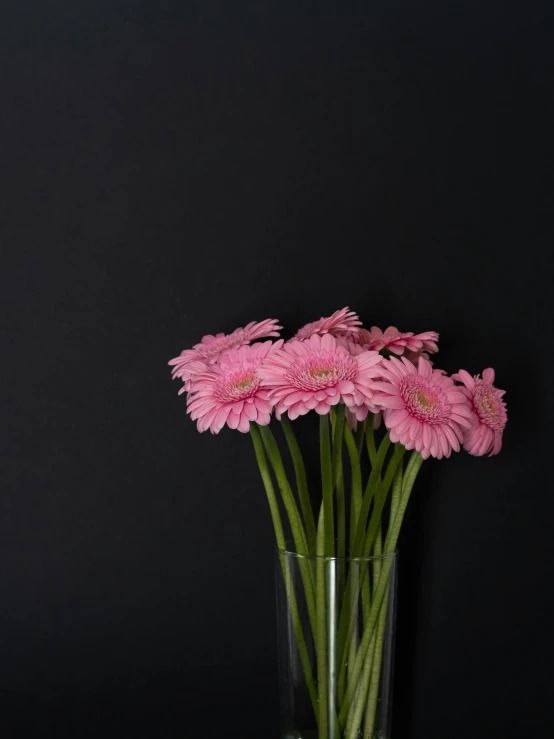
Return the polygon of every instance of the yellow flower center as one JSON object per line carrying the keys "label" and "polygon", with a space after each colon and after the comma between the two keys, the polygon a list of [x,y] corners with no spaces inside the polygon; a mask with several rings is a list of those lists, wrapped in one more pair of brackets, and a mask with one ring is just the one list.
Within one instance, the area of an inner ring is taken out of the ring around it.
{"label": "yellow flower center", "polygon": [[417,393],[417,399],[421,407],[426,408],[432,408],[434,405],[434,399],[429,395],[422,390]]}
{"label": "yellow flower center", "polygon": [[253,383],[255,379],[255,377],[253,376],[249,376],[235,383],[234,382],[234,387],[238,390],[243,390],[249,388]]}

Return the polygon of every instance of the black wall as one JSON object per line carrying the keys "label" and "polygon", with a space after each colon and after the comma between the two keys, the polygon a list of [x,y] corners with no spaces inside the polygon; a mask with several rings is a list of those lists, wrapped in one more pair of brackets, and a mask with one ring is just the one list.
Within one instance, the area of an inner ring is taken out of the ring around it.
{"label": "black wall", "polygon": [[441,332],[440,365],[448,370],[496,368],[499,387],[507,388],[510,419],[502,455],[488,460],[462,455],[424,468],[402,541],[394,736],[409,739],[552,736],[553,576],[551,453],[552,375],[552,151],[553,97],[552,8],[489,2],[343,2],[120,0],[20,2],[0,5],[0,170],[2,473],[0,500],[0,736],[5,737],[277,737],[272,527],[247,436],[232,432],[198,435],[165,363],[208,332],[229,331],[252,320],[278,316],[292,333],[301,324],[349,304],[370,324]]}

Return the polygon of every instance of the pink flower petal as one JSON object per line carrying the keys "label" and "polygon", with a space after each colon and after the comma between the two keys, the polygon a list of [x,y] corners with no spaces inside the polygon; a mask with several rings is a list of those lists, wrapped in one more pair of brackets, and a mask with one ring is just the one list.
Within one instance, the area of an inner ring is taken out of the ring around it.
{"label": "pink flower petal", "polygon": [[411,440],[415,441],[422,433],[422,422],[416,419],[413,419],[409,429],[409,433]]}
{"label": "pink flower petal", "polygon": [[389,428],[395,426],[402,421],[409,418],[409,412],[404,408],[400,409],[394,410],[387,415],[387,425]]}
{"label": "pink flower petal", "polygon": [[466,370],[460,369],[458,373],[453,376],[456,380],[461,381],[472,393],[475,387],[475,382],[473,378]]}
{"label": "pink flower petal", "polygon": [[356,389],[354,383],[350,381],[340,381],[336,386],[338,390],[342,393],[346,393],[350,394],[354,393]]}
{"label": "pink flower petal", "polygon": [[320,415],[324,415],[328,414],[330,410],[330,406],[329,402],[325,401],[323,401],[318,404],[315,409],[316,413]]}
{"label": "pink flower petal", "polygon": [[304,396],[304,391],[296,391],[287,396],[283,401],[283,405],[286,407],[293,405],[298,402],[303,400]]}
{"label": "pink flower petal", "polygon": [[489,384],[493,384],[495,379],[495,374],[494,369],[490,368],[488,368],[483,371],[483,381]]}
{"label": "pink flower petal", "polygon": [[213,426],[218,432],[224,426],[226,422],[231,409],[227,406],[223,406],[218,412],[215,418]]}
{"label": "pink flower petal", "polygon": [[405,406],[404,401],[400,397],[390,396],[388,397],[382,397],[379,401],[375,400],[379,405],[385,408],[398,409],[403,409]]}
{"label": "pink flower petal", "polygon": [[243,415],[250,421],[255,421],[258,417],[258,412],[254,404],[249,403],[245,403],[243,411]]}
{"label": "pink flower petal", "polygon": [[232,410],[229,414],[227,421],[228,426],[232,429],[236,429],[238,427],[240,420],[240,415],[235,413]]}
{"label": "pink flower petal", "polygon": [[239,423],[237,428],[239,432],[245,433],[249,432],[250,428],[250,424],[248,420],[245,416],[242,416]]}

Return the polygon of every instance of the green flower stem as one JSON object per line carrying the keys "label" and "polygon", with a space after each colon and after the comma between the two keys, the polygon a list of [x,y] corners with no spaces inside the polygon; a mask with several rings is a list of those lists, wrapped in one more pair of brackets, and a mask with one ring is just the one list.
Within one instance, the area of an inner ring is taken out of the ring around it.
{"label": "green flower stem", "polygon": [[374,414],[369,413],[366,421],[366,445],[372,468],[376,463],[377,453],[375,444],[374,429]]}
{"label": "green flower stem", "polygon": [[[374,649],[372,658],[373,662],[367,702],[365,710],[364,729],[364,739],[373,739],[373,735],[375,723],[381,667],[383,654],[382,654],[389,594],[387,590],[381,610],[378,622]],[[382,534],[380,526],[374,544],[374,553],[376,557],[380,557],[382,553]],[[377,558],[374,562],[374,579],[376,583],[379,580],[381,572],[381,560]]]}
{"label": "green flower stem", "polygon": [[364,443],[365,433],[365,421],[363,422],[358,422],[355,437],[356,446],[359,456],[361,455],[361,451]]}
{"label": "green flower stem", "polygon": [[[375,644],[372,657],[373,663],[365,713],[363,739],[373,739],[375,725],[379,688],[380,675],[383,655],[383,645],[388,605],[389,591],[387,590],[378,620]],[[390,521],[394,521],[400,500],[403,478],[403,467],[399,464],[394,475],[391,503]],[[374,546],[374,556],[379,557],[382,553],[382,540],[381,525],[379,527]],[[381,573],[381,560],[377,559],[374,563],[374,581],[378,583]],[[372,654],[371,646],[367,657]]]}
{"label": "green flower stem", "polygon": [[[361,552],[365,536],[365,530],[367,518],[372,500],[380,485],[381,469],[390,445],[390,439],[388,433],[383,439],[377,453],[376,466],[372,469],[360,507],[357,519],[356,532],[353,538],[350,555],[353,558],[362,556]],[[344,683],[350,645],[350,636],[353,632],[357,613],[357,609],[351,610],[346,599],[341,608],[337,641],[337,649],[340,656],[339,663],[339,687]],[[363,605],[367,613],[370,597],[367,573],[364,569],[359,583],[363,594]],[[347,593],[350,587],[350,573],[345,584]],[[352,461],[352,456],[346,433],[347,446]],[[353,476],[357,474],[357,464]],[[359,589],[355,597],[359,597]],[[351,528],[351,542],[352,540],[352,526]]]}
{"label": "green flower stem", "polygon": [[361,555],[368,515],[371,504],[380,480],[381,471],[390,443],[389,435],[387,434],[383,439],[380,445],[375,464],[372,468],[363,498],[355,534],[354,543],[351,556],[356,557]]}
{"label": "green flower stem", "polygon": [[342,450],[345,421],[345,414],[346,406],[342,403],[337,406],[334,416],[333,429],[332,469],[332,475],[333,487],[335,487],[337,483],[339,472],[342,462]]}
{"label": "green flower stem", "polygon": [[[352,548],[354,533],[361,504],[362,496],[362,482],[360,458],[355,438],[349,426],[345,423],[344,430],[344,436],[350,460],[351,470],[350,528],[350,549]],[[355,564],[351,563],[348,578],[348,583],[345,588],[343,599],[338,601],[347,612],[347,619],[350,620],[350,613],[357,609],[358,587],[358,581],[356,577],[358,568]],[[337,651],[337,656],[342,658],[337,667],[339,675],[338,686],[338,699],[340,703],[344,694],[346,672],[348,661],[354,659],[356,646],[354,634],[350,640],[348,656],[342,655],[340,647]]]}
{"label": "green flower stem", "polygon": [[286,474],[278,448],[272,433],[268,426],[260,426],[259,429],[267,455],[273,468],[281,495],[288,516],[294,542],[299,558],[299,565],[305,592],[306,600],[310,622],[314,636],[316,632],[316,619],[315,586],[309,559],[304,558],[309,554],[306,536],[298,510]]}
{"label": "green flower stem", "polygon": [[[389,582],[390,571],[392,566],[392,556],[384,561],[380,578],[375,590],[368,621],[365,627],[354,665],[348,677],[347,686],[339,717],[339,721],[344,725],[360,680],[362,670],[377,622],[379,613]],[[404,476],[401,496],[396,515],[389,528],[385,542],[384,555],[394,554],[401,526],[415,479],[423,461],[419,452],[413,451]]]}
{"label": "green flower stem", "polygon": [[328,692],[327,658],[326,649],[325,580],[325,518],[324,507],[322,505],[318,525],[316,550],[317,555],[316,574],[316,592],[317,614],[316,647],[318,683],[319,715],[319,730],[318,739],[328,739],[328,710],[327,706]]}
{"label": "green flower stem", "polygon": [[309,495],[305,467],[301,451],[289,419],[284,413],[281,417],[281,423],[293,462],[295,471],[298,494],[304,522],[309,553],[315,555],[316,547],[316,530],[313,511]]}
{"label": "green flower stem", "polygon": [[267,455],[275,474],[281,495],[289,520],[292,535],[296,549],[298,554],[305,556],[309,554],[307,538],[298,509],[297,505],[290,487],[280,453],[277,444],[269,426],[258,426]]}
{"label": "green flower stem", "polygon": [[385,544],[385,553],[391,553],[395,551],[399,533],[411,493],[416,479],[420,469],[424,461],[419,452],[413,450],[405,470],[402,483],[402,489],[399,502],[394,520],[390,521]]}
{"label": "green flower stem", "polygon": [[362,574],[361,596],[362,600],[362,608],[363,624],[367,623],[369,615],[371,603],[371,593],[370,582],[369,578],[367,574],[367,564],[364,564],[364,570]]}
{"label": "green flower stem", "polygon": [[378,582],[381,574],[382,566],[382,560],[378,558],[382,557],[382,548],[383,544],[382,537],[382,528],[380,524],[379,525],[375,539],[373,555],[376,558],[373,563],[374,582]]}
{"label": "green flower stem", "polygon": [[365,625],[369,617],[371,601],[368,571],[368,563],[358,559],[356,563],[356,575],[352,575],[354,565],[351,563],[349,575],[346,588],[349,593],[349,602],[342,605],[341,618],[344,613],[344,622],[347,628],[344,637],[345,641],[342,645],[340,641],[341,634],[339,625],[338,654],[340,655],[338,684],[341,703],[344,698],[347,668],[352,669],[354,662],[352,655],[352,645],[356,640],[356,625],[358,618],[358,601],[361,591],[363,624]]}
{"label": "green flower stem", "polygon": [[346,423],[344,430],[344,436],[350,460],[351,468],[351,491],[350,514],[350,550],[353,551],[354,540],[354,536],[362,503],[362,480],[360,458],[352,431]]}
{"label": "green flower stem", "polygon": [[[355,533],[362,502],[362,483],[360,459],[360,455],[353,435],[348,425],[345,425],[345,439],[351,463],[351,481],[352,487],[351,491],[350,542],[350,551],[353,551]],[[361,589],[362,595],[362,610],[365,619],[369,611],[370,603],[370,588],[368,579],[364,577]],[[343,662],[339,664],[340,674],[339,681],[342,688],[345,679],[346,665],[346,656],[343,651],[341,655],[343,658]],[[352,635],[348,640],[348,662],[351,662],[353,640]],[[350,610],[346,618],[349,624],[352,617],[353,611],[349,606]],[[354,597],[357,603],[359,589],[357,589]],[[358,578],[358,588],[360,582]]]}
{"label": "green flower stem", "polygon": [[[375,636],[375,630],[380,610],[388,583],[390,571],[392,564],[391,560],[386,560],[383,566],[382,574],[374,593],[370,611],[354,663],[349,671],[346,690],[339,715],[339,722],[341,727],[345,726],[355,696],[359,687],[363,686],[363,680],[368,679],[366,659],[371,643]],[[365,692],[362,701],[362,710],[365,703]],[[366,669],[364,675],[361,674],[365,666]]]}
{"label": "green flower stem", "polygon": [[333,488],[332,469],[329,428],[329,415],[320,415],[320,453],[321,473],[325,531],[324,532],[324,553],[326,557],[334,557],[334,521],[333,498]]}
{"label": "green flower stem", "polygon": [[[379,617],[377,632],[373,634],[372,640],[364,663],[360,685],[356,693],[356,698],[350,710],[346,724],[346,737],[355,739],[359,730],[367,695],[373,681],[374,672],[376,668],[375,657],[378,650],[382,649],[382,639],[379,643],[379,625],[383,617],[383,610],[386,615],[386,605],[382,605]],[[364,627],[369,620],[370,608],[369,599],[364,599],[364,590],[369,591],[369,566],[365,563],[362,575],[362,587],[363,619]],[[380,557],[382,553],[381,519],[378,518],[372,557]],[[373,582],[377,583],[381,574],[381,559],[376,559],[373,563]],[[385,479],[388,488],[394,472],[389,474],[394,461],[394,456],[389,465]],[[404,447],[400,447],[402,454],[396,455],[401,459],[404,452]],[[371,556],[371,547],[365,556]],[[385,596],[385,604],[388,599],[388,590]],[[379,661],[379,670],[382,668]],[[399,450],[397,446],[395,453]]]}
{"label": "green flower stem", "polygon": [[[378,693],[384,631],[386,622],[386,605],[388,601],[388,590],[380,611],[377,629],[372,638],[362,673],[361,683],[349,713],[346,726],[345,737],[349,739],[357,739],[365,707],[365,726],[371,725],[371,733],[373,730],[375,719],[376,701]],[[381,524],[379,523],[373,549],[373,556],[377,558],[372,562],[374,578],[374,582],[378,582],[381,572],[382,541]],[[368,719],[368,710],[372,711],[373,720]],[[371,734],[369,739],[373,739],[373,732]],[[366,582],[370,578],[365,578]]]}
{"label": "green flower stem", "polygon": [[[397,470],[402,470],[402,466],[401,462],[406,449],[397,443],[393,456],[390,461],[382,484],[378,487],[378,491],[375,497],[375,503],[374,507],[364,542],[363,556],[368,558],[371,554],[371,550],[376,536],[381,531],[381,521],[383,508],[390,488]],[[370,607],[369,598],[369,571],[366,569],[362,574],[363,623],[366,624],[368,620]],[[373,583],[377,583],[376,578]]]}
{"label": "green flower stem", "polygon": [[[346,687],[346,674],[348,665],[354,663],[357,645],[357,636],[353,629],[349,642],[347,656],[342,655],[342,659],[338,666],[339,673],[338,684],[338,703],[341,704],[343,700]],[[349,585],[346,592],[345,605],[348,609],[348,614],[357,613],[358,605],[359,581],[359,562],[351,562],[348,581]]]}
{"label": "green flower stem", "polygon": [[336,490],[336,521],[337,555],[339,559],[337,566],[338,583],[337,581],[338,604],[343,601],[346,564],[344,560],[346,553],[346,508],[342,451],[345,423],[345,406],[341,405],[331,409],[331,421],[333,445],[332,457],[333,479],[333,485]]}
{"label": "green flower stem", "polygon": [[[309,656],[303,632],[297,603],[294,591],[294,587],[290,579],[290,574],[285,557],[280,556],[282,572],[297,646],[316,720],[318,720],[318,700]],[[276,538],[277,547],[281,551],[285,551],[286,543],[276,495],[267,463],[262,441],[258,430],[255,424],[251,424],[250,429],[256,457],[269,505]]]}
{"label": "green flower stem", "polygon": [[[395,445],[395,450],[389,464],[382,485],[380,481],[380,467],[372,470],[364,498],[375,498],[375,504],[367,531],[362,531],[360,525],[363,512],[360,516],[356,534],[353,556],[369,557],[373,543],[381,518],[383,509],[392,481],[395,471],[401,460],[405,450],[401,445]],[[338,644],[341,656],[340,665],[344,663],[351,634],[355,624],[355,614],[351,613],[348,619],[344,606],[339,623],[339,631]],[[364,624],[366,624],[369,617],[370,600],[369,575],[367,568],[363,568],[361,581]],[[378,462],[382,463],[389,445],[385,444],[385,452],[383,452],[383,445],[389,437],[385,437],[381,445],[377,456]],[[363,547],[361,553],[357,539],[360,533],[364,538]],[[373,476],[374,487],[370,489],[371,476]]]}
{"label": "green flower stem", "polygon": [[383,508],[395,474],[400,465],[406,448],[399,444],[395,444],[394,452],[389,464],[382,483],[379,487],[378,492],[375,497],[375,504],[366,534],[362,553],[364,557],[369,557],[377,531],[380,524]]}
{"label": "green flower stem", "polygon": [[338,576],[338,603],[343,602],[344,595],[346,544],[346,514],[345,491],[342,461],[339,464],[339,470],[336,485],[337,529],[337,556],[340,560],[337,562]]}
{"label": "green flower stem", "polygon": [[394,520],[399,505],[402,488],[403,474],[403,465],[400,464],[397,468],[393,480],[389,523]]}
{"label": "green flower stem", "polygon": [[363,735],[364,739],[373,739],[379,690],[379,685],[383,653],[383,644],[386,625],[386,620],[388,604],[388,593],[387,593],[380,612],[377,628],[375,643],[372,669],[367,702],[365,712],[364,731]]}
{"label": "green flower stem", "polygon": [[305,556],[309,554],[307,540],[307,538],[298,509],[291,490],[277,444],[269,426],[258,426],[266,452],[274,471],[289,520],[294,541],[298,554]]}
{"label": "green flower stem", "polygon": [[[345,739],[356,739],[358,735],[361,721],[366,701],[365,699],[370,681],[372,668],[372,661],[366,660],[364,664],[358,692],[349,712],[347,717],[346,726],[341,725],[341,729],[344,729],[344,733]],[[373,654],[375,647],[376,636],[374,633],[369,648],[369,653]]]}

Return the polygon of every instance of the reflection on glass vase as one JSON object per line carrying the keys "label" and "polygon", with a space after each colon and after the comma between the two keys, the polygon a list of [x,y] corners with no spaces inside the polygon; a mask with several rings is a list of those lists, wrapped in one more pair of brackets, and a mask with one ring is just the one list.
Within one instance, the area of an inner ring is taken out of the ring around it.
{"label": "reflection on glass vase", "polygon": [[277,613],[281,739],[391,739],[392,678],[396,599],[397,554],[361,558],[335,558],[320,556],[301,556],[293,552],[276,550]]}

